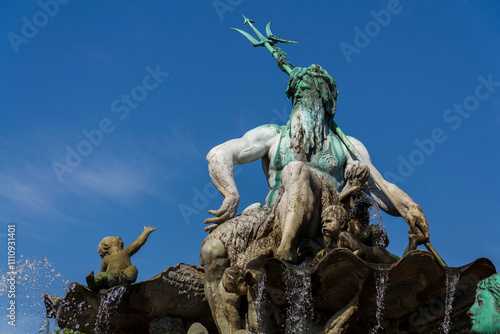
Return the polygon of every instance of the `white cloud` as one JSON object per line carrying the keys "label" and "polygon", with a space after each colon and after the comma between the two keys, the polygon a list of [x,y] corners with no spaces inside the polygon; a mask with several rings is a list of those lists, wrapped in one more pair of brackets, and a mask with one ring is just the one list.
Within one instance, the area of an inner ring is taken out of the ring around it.
{"label": "white cloud", "polygon": [[75,169],[72,176],[62,184],[67,185],[67,190],[76,193],[90,192],[96,195],[121,200],[125,200],[143,194],[150,194],[154,193],[150,180],[150,166],[138,166],[130,163],[126,163],[115,161],[96,163],[89,167],[81,166]]}
{"label": "white cloud", "polygon": [[150,138],[149,146],[153,151],[170,158],[181,159],[185,162],[186,160],[190,161],[194,159],[202,157],[204,159],[207,152],[204,153],[199,150],[199,145],[195,143],[193,136],[193,129],[183,127],[176,125],[172,129],[170,134],[164,137],[154,137]]}
{"label": "white cloud", "polygon": [[46,208],[50,206],[47,196],[42,192],[36,184],[32,184],[27,180],[21,180],[19,175],[14,175],[2,172],[0,172],[0,197],[2,197],[17,207],[21,210],[28,210],[29,212],[38,213],[45,212]]}
{"label": "white cloud", "polygon": [[104,199],[113,201],[120,205],[128,205],[142,196],[150,196],[169,201],[171,195],[161,189],[162,185],[169,177],[167,172],[138,149],[134,149],[134,145],[127,146],[126,150],[117,149],[116,152],[103,147],[70,173],[65,175],[64,182],[60,183],[57,178],[50,163],[50,154],[43,154],[51,148],[41,149],[27,153],[26,149],[20,151],[18,142],[3,147],[0,166],[0,207],[5,214],[5,219],[20,219],[24,216],[39,216],[43,215],[78,224],[82,224],[77,217],[71,217],[70,212],[72,203],[82,203],[82,207],[89,203]]}

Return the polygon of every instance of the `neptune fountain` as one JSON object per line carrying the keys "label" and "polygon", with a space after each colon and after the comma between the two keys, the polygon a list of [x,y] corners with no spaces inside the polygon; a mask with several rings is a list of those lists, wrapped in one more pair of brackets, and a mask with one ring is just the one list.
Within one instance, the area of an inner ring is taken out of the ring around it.
{"label": "neptune fountain", "polygon": [[[244,18],[259,39],[237,28],[255,47],[265,47],[276,60],[279,68],[289,76],[286,94],[292,101],[292,110],[287,125],[265,124],[249,131],[240,138],[227,141],[212,149],[207,156],[210,178],[224,198],[220,209],[208,211],[214,216],[205,221],[208,234],[200,248],[200,266],[179,264],[146,281],[134,283],[122,273],[123,279],[100,290],[92,276],[88,278],[88,288],[75,282],[71,285],[65,298],[45,296],[48,317],[56,318],[59,326],[91,333],[247,333],[451,333],[470,330],[471,325],[467,311],[473,305],[477,283],[496,272],[490,260],[482,258],[458,268],[449,268],[430,243],[429,225],[421,207],[399,187],[385,180],[372,163],[367,149],[359,140],[344,134],[334,120],[338,95],[336,82],[322,66],[296,67],[286,60],[286,55],[276,44],[293,42],[273,35],[268,23],[265,36],[253,26],[254,21]],[[264,204],[254,203],[237,215],[240,197],[234,178],[234,166],[260,160],[270,189]],[[369,218],[380,209],[391,215],[401,217],[409,226],[408,247],[401,258],[386,249],[389,239],[383,227]],[[471,310],[476,328],[480,317],[477,306]],[[423,244],[428,250],[416,249]]]}

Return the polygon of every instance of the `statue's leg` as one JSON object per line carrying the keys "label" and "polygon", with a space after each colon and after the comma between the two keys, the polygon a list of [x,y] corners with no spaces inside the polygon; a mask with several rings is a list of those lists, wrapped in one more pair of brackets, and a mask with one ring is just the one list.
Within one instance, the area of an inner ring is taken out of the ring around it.
{"label": "statue's leg", "polygon": [[305,237],[312,238],[318,229],[319,219],[314,219],[318,214],[317,212],[321,194],[321,183],[319,177],[305,164],[301,162],[295,161],[288,164],[282,171],[282,184],[284,192],[277,206],[277,212],[278,218],[281,224],[281,242],[275,256],[284,260],[293,262],[297,260],[297,249],[301,239]]}
{"label": "statue's leg", "polygon": [[112,279],[112,276],[105,272],[101,272],[94,276],[94,288],[91,290],[98,291],[101,289],[107,289],[108,287],[110,275]]}
{"label": "statue's leg", "polygon": [[357,315],[359,312],[359,295],[356,295],[351,301],[328,320],[325,326],[324,331],[325,334],[342,334],[349,333],[352,326],[356,321]]}
{"label": "statue's leg", "polygon": [[108,273],[104,273],[106,277],[107,278],[102,281],[107,281],[107,287],[103,287],[109,289],[119,285],[119,274],[115,274],[115,275]]}
{"label": "statue's leg", "polygon": [[125,285],[127,285],[135,282],[137,278],[138,274],[138,270],[136,266],[132,265],[131,265],[122,271],[122,272],[120,276],[120,284]]}
{"label": "statue's leg", "polygon": [[212,239],[206,241],[202,246],[200,253],[200,257],[205,273],[205,293],[211,309],[213,316],[220,334],[230,334],[234,333],[241,328],[239,311],[240,301],[240,296],[234,293],[228,293],[224,288],[222,282],[222,278],[225,271],[230,265],[227,253],[224,245],[219,239]]}

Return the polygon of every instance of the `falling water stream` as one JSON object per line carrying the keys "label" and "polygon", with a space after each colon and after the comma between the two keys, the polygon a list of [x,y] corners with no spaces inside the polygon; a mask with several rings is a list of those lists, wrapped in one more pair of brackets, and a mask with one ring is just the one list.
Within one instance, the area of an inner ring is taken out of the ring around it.
{"label": "falling water stream", "polygon": [[445,309],[445,316],[443,322],[440,324],[444,334],[448,334],[450,329],[451,323],[451,318],[452,304],[454,300],[456,288],[460,277],[460,273],[453,273],[447,269],[446,274],[446,286]]}
{"label": "falling water stream", "polygon": [[265,311],[265,296],[264,292],[266,279],[266,273],[264,272],[261,279],[257,284],[257,296],[254,303],[256,315],[257,317],[257,322],[258,324],[262,324],[263,320],[263,315]]}
{"label": "falling water stream", "polygon": [[381,323],[383,315],[383,311],[385,307],[384,303],[384,299],[388,283],[389,273],[387,269],[380,267],[374,271],[376,282],[376,287],[377,295],[376,302],[377,306],[376,313],[377,324],[370,330],[370,334],[375,334],[379,332],[383,327]]}
{"label": "falling water stream", "polygon": [[[109,291],[103,296],[101,298],[99,309],[96,318],[95,326],[94,331],[95,334],[108,333],[109,319],[109,312],[112,307],[119,306],[125,294],[126,290],[126,286],[119,286],[121,287],[114,288]],[[104,332],[100,331],[105,328]]]}
{"label": "falling water stream", "polygon": [[287,318],[285,332],[287,334],[299,334],[308,333],[310,328],[310,320],[313,319],[312,291],[311,280],[309,273],[305,266],[301,271],[301,267],[296,273],[287,268],[285,272],[286,293],[289,304],[287,311]]}

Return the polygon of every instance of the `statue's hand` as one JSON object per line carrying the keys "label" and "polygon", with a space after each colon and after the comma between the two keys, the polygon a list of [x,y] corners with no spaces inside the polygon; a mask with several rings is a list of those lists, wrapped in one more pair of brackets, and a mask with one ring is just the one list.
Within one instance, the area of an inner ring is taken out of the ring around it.
{"label": "statue's hand", "polygon": [[362,192],[362,186],[356,185],[358,186],[347,186],[344,188],[339,196],[339,200],[342,202],[345,199],[350,196],[353,196]]}
{"label": "statue's hand", "polygon": [[428,223],[423,212],[419,205],[415,204],[408,210],[407,215],[407,220],[410,225],[409,234],[410,232],[409,243],[409,250],[415,249],[419,245],[429,242],[429,234]]}
{"label": "statue's hand", "polygon": [[156,230],[158,229],[155,227],[147,226],[149,227],[144,226],[144,231],[150,233]]}
{"label": "statue's hand", "polygon": [[239,195],[232,195],[234,196],[229,196],[225,198],[221,206],[217,211],[211,210],[208,213],[216,217],[206,219],[204,224],[215,224],[219,225],[234,217],[237,211],[239,203]]}

